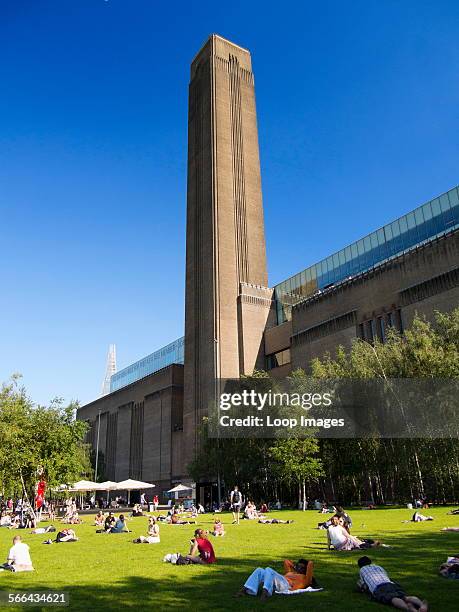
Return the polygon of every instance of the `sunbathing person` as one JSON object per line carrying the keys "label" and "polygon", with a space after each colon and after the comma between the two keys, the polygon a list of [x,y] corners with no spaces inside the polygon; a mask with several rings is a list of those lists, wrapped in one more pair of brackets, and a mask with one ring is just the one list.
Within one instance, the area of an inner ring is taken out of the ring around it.
{"label": "sunbathing person", "polygon": [[413,515],[411,521],[409,522],[417,522],[430,521],[434,520],[432,516],[426,516],[421,514],[420,512],[416,511]]}
{"label": "sunbathing person", "polygon": [[240,591],[235,594],[236,598],[245,595],[257,596],[260,587],[262,587],[261,599],[264,600],[272,596],[274,591],[284,592],[307,588],[313,583],[313,562],[301,558],[296,564],[289,560],[284,560],[284,576],[269,567],[255,569],[249,577]]}
{"label": "sunbathing person", "polygon": [[22,542],[21,536],[17,535],[13,538],[13,545],[10,549],[8,554],[7,561],[2,567],[2,569],[14,572],[33,571],[33,567],[31,559],[28,545]]}
{"label": "sunbathing person", "polygon": [[351,518],[347,512],[343,509],[343,507],[338,505],[337,507],[336,505],[336,515],[343,519],[344,526],[349,533],[352,527],[352,522]]}
{"label": "sunbathing person", "polygon": [[445,527],[441,529],[441,531],[454,532],[459,532],[459,527]]}
{"label": "sunbathing person", "polygon": [[133,517],[137,517],[144,516],[143,511],[140,505],[139,504],[135,504],[132,511],[131,516]]}
{"label": "sunbathing person", "polygon": [[405,610],[412,612],[419,610],[421,612],[427,612],[428,606],[427,601],[421,601],[417,596],[408,596],[398,583],[391,581],[386,571],[381,566],[373,565],[371,559],[365,556],[360,558],[357,563],[360,569],[360,579],[357,586],[364,592],[368,592],[375,601],[392,606],[398,609]]}
{"label": "sunbathing person", "polygon": [[217,537],[219,536],[223,537],[225,535],[225,531],[224,526],[220,520],[216,519],[214,523],[212,535],[216,536]]}
{"label": "sunbathing person", "polygon": [[177,513],[174,513],[170,518],[170,524],[175,525],[194,524],[196,524],[196,521],[192,520],[193,521],[180,519]]}
{"label": "sunbathing person", "polygon": [[116,522],[109,527],[108,533],[129,533],[129,531],[126,525],[125,518],[123,514],[121,514]]}
{"label": "sunbathing person", "polygon": [[272,519],[260,518],[257,523],[266,524],[289,524],[295,522],[292,520],[283,520],[274,518]]}
{"label": "sunbathing person", "polygon": [[66,542],[74,542],[78,541],[78,537],[76,535],[74,530],[72,529],[63,529],[62,531],[58,532],[56,538],[55,542],[57,543]]}
{"label": "sunbathing person", "polygon": [[133,540],[134,543],[143,543],[152,544],[160,542],[160,535],[159,526],[156,521],[154,516],[149,517],[148,536],[141,536],[138,538]]}
{"label": "sunbathing person", "polygon": [[29,533],[34,534],[42,534],[50,532],[54,532],[57,530],[56,529],[53,525],[49,525],[45,528],[36,528],[34,529]]}
{"label": "sunbathing person", "polygon": [[444,577],[459,580],[459,554],[452,557],[448,557],[447,562],[442,564],[440,567],[439,573]]}
{"label": "sunbathing person", "polygon": [[106,531],[104,532],[109,532],[111,529],[115,524],[117,519],[116,518],[111,511],[105,519],[104,524],[104,528],[103,530],[99,530],[99,532]]}
{"label": "sunbathing person", "polygon": [[459,508],[453,510],[446,514],[453,515],[459,515]]}
{"label": "sunbathing person", "polygon": [[331,545],[333,546],[335,550],[345,550],[347,551],[357,549],[364,549],[376,547],[381,545],[381,542],[370,539],[364,539],[362,540],[349,534],[345,528],[343,519],[335,515],[332,518],[332,523],[328,529],[328,533]]}
{"label": "sunbathing person", "polygon": [[101,510],[99,510],[99,511],[96,515],[94,521],[95,526],[98,527],[103,527],[105,522],[105,518],[106,518]]}
{"label": "sunbathing person", "polygon": [[217,562],[213,547],[211,543],[208,539],[208,531],[201,529],[197,529],[194,534],[194,538],[190,540],[191,545],[189,554],[185,558],[189,563],[198,564],[211,564]]}
{"label": "sunbathing person", "polygon": [[255,505],[252,501],[248,501],[244,510],[244,518],[249,520],[253,520],[257,518],[258,518],[258,513]]}

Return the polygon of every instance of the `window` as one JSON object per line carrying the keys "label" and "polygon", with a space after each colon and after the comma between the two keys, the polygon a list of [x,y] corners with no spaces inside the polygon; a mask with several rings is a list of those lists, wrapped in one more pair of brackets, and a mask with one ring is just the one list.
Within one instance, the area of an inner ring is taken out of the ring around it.
{"label": "window", "polygon": [[267,356],[266,359],[266,366],[267,370],[268,370],[285,365],[289,364],[291,360],[290,349],[286,349]]}
{"label": "window", "polygon": [[387,323],[389,327],[394,327],[394,316],[393,312],[389,312],[387,316]]}
{"label": "window", "polygon": [[383,317],[379,317],[378,320],[378,325],[379,337],[382,343],[386,342],[385,327],[385,322]]}

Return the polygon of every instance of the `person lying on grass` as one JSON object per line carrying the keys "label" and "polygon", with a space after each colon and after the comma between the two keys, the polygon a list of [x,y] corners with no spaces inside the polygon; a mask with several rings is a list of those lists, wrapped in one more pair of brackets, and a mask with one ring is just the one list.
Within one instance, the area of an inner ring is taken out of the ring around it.
{"label": "person lying on grass", "polygon": [[409,520],[402,521],[403,523],[414,522],[418,522],[431,521],[435,519],[431,516],[426,516],[417,511],[416,510],[412,516],[411,520],[407,521]]}
{"label": "person lying on grass", "polygon": [[332,516],[332,524],[328,527],[328,531],[330,542],[333,546],[335,550],[343,550],[347,551],[357,549],[364,549],[376,547],[381,545],[387,547],[387,545],[383,545],[380,541],[369,539],[360,539],[354,536],[350,535],[344,526],[344,520],[336,515]]}
{"label": "person lying on grass", "polygon": [[150,516],[148,523],[148,536],[141,536],[138,538],[133,540],[134,543],[143,543],[152,544],[160,542],[160,534],[159,527],[154,516]]}
{"label": "person lying on grass", "polygon": [[453,515],[459,515],[459,508],[453,510],[446,514]]}
{"label": "person lying on grass", "polygon": [[459,527],[445,527],[441,529],[441,531],[454,532],[459,532]]}
{"label": "person lying on grass", "polygon": [[28,545],[22,542],[21,536],[17,535],[13,538],[13,545],[10,549],[8,554],[7,561],[0,569],[16,572],[31,571],[34,570],[31,559]]}
{"label": "person lying on grass", "polygon": [[292,520],[283,520],[274,518],[272,519],[260,518],[257,523],[266,524],[289,524],[295,522]]}
{"label": "person lying on grass", "polygon": [[360,569],[360,578],[357,584],[358,588],[364,592],[368,592],[375,601],[392,606],[400,610],[427,612],[428,608],[428,603],[415,596],[408,596],[398,583],[391,581],[386,571],[380,565],[374,565],[369,557],[365,556],[359,559],[357,563]]}
{"label": "person lying on grass", "polygon": [[459,554],[452,557],[447,557],[447,562],[442,564],[439,571],[440,575],[447,578],[459,580]]}
{"label": "person lying on grass", "polygon": [[78,541],[78,537],[76,535],[74,530],[72,529],[62,529],[64,530],[58,532],[56,538],[55,542],[57,543],[64,542],[74,542]]}
{"label": "person lying on grass", "polygon": [[312,585],[313,581],[313,562],[305,559],[300,559],[296,564],[289,560],[284,560],[284,575],[280,574],[270,567],[264,568],[260,567],[254,570],[245,583],[242,589],[235,594],[235,597],[240,597],[246,595],[257,596],[260,588],[262,588],[261,597],[261,601],[271,597],[274,591],[283,592],[304,589]]}
{"label": "person lying on grass", "polygon": [[178,513],[174,513],[170,518],[170,525],[175,525],[196,524],[196,520],[186,520],[180,519]]}
{"label": "person lying on grass", "polygon": [[36,528],[34,529],[29,533],[34,534],[42,534],[50,532],[54,532],[57,530],[56,529],[53,525],[49,525],[45,528]]}

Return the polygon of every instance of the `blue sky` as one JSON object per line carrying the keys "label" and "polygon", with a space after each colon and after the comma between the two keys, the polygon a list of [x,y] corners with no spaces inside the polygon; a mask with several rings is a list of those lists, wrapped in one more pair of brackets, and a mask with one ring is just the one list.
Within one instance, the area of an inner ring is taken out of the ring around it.
{"label": "blue sky", "polygon": [[3,0],[0,5],[0,238],[2,267],[0,301],[0,380],[7,380],[13,372],[22,372],[25,386],[35,402],[46,403],[55,396],[87,402],[98,397],[109,343],[117,343],[119,369],[183,334],[187,123],[187,91],[190,61],[210,33],[216,32],[251,50],[255,75],[270,285],[274,284],[459,183],[458,161],[459,49],[457,40],[459,5],[454,1],[254,2],[166,2],[139,0]]}

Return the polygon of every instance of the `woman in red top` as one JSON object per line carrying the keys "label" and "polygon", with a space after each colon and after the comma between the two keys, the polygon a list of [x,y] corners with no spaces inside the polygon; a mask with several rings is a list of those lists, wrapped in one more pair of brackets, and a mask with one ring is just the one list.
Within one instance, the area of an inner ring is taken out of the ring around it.
{"label": "woman in red top", "polygon": [[194,534],[195,536],[191,541],[191,546],[189,555],[187,555],[187,559],[192,563],[203,564],[209,564],[217,562],[213,547],[211,543],[208,539],[208,531],[201,529],[197,529]]}

